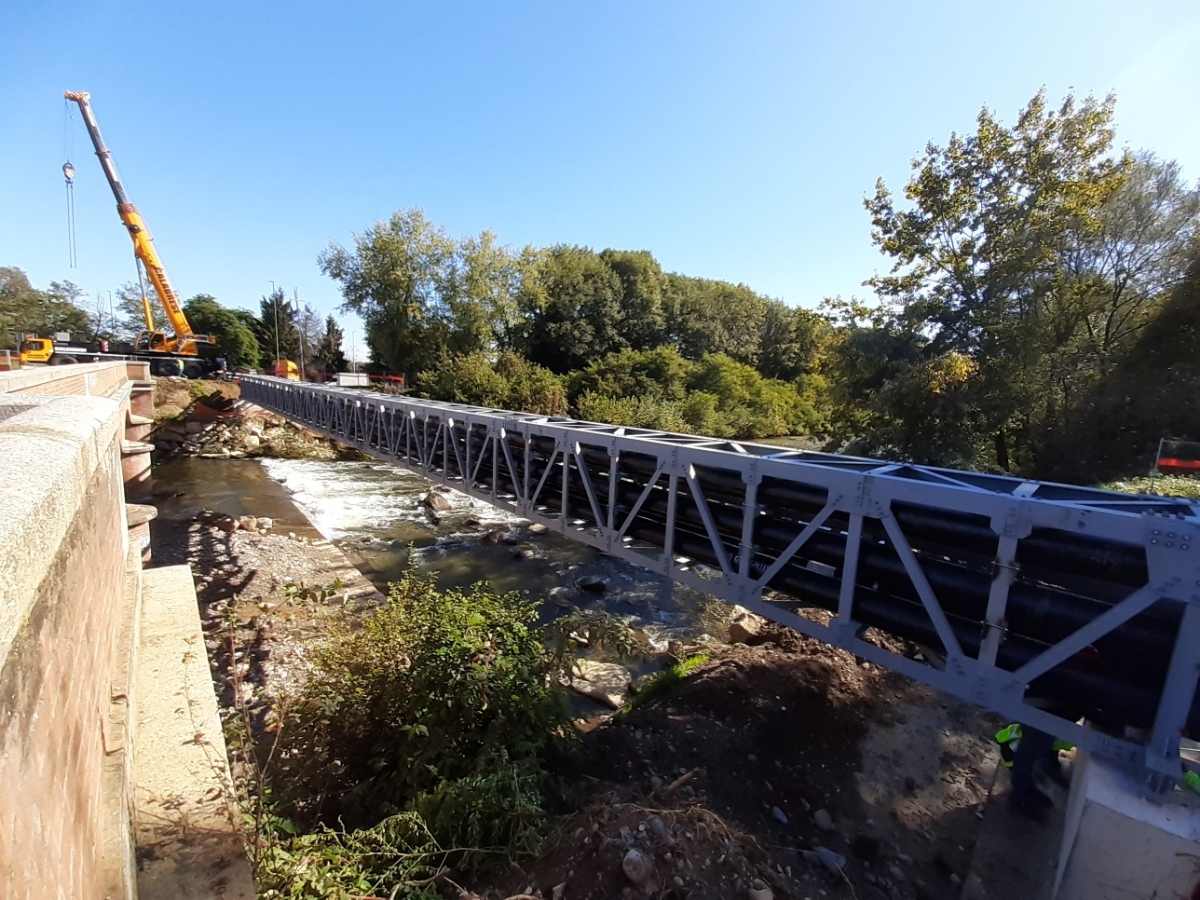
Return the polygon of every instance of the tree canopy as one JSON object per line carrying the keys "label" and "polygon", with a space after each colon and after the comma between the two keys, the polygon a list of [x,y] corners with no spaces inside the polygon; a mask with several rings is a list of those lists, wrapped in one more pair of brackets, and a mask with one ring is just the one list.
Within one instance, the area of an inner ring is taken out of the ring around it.
{"label": "tree canopy", "polygon": [[[225,358],[231,367],[259,366],[261,353],[258,341],[251,326],[235,311],[221,306],[215,298],[207,294],[198,294],[186,301],[183,308],[195,334],[212,334],[217,340],[216,348],[210,352]],[[206,352],[206,345],[199,345]]]}

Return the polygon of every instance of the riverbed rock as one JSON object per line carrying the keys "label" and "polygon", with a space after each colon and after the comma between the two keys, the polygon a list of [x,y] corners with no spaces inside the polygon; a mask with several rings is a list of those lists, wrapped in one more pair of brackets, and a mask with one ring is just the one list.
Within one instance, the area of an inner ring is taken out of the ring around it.
{"label": "riverbed rock", "polygon": [[827,831],[832,831],[835,827],[834,823],[830,814],[826,809],[818,809],[814,814],[814,822],[819,829]]}
{"label": "riverbed rock", "polygon": [[600,576],[596,575],[586,575],[578,579],[577,586],[582,590],[594,593],[603,593],[607,588],[607,580]]}
{"label": "riverbed rock", "polygon": [[274,525],[273,519],[268,517],[256,517],[257,529],[261,532],[266,532],[271,530]]}
{"label": "riverbed rock", "polygon": [[733,615],[729,628],[729,638],[731,643],[754,644],[761,635],[769,622],[766,619],[741,606],[734,606]]}
{"label": "riverbed rock", "polygon": [[521,541],[520,536],[512,532],[505,532],[500,534],[500,541],[509,545],[517,545]]}
{"label": "riverbed rock", "polygon": [[813,847],[813,851],[817,856],[821,864],[833,874],[841,874],[847,862],[846,857],[820,845]]}
{"label": "riverbed rock", "polygon": [[529,532],[534,535],[540,535],[549,531],[549,527],[541,523],[532,523],[529,528]]}
{"label": "riverbed rock", "polygon": [[239,526],[238,520],[229,515],[218,515],[211,523],[220,530],[231,534],[237,530]]}
{"label": "riverbed rock", "polygon": [[632,848],[626,852],[622,862],[622,869],[624,873],[634,884],[641,885],[647,882],[653,876],[653,861],[638,848]]}
{"label": "riverbed rock", "polygon": [[754,879],[747,893],[749,900],[774,900],[774,895],[772,889],[763,881],[759,879]]}
{"label": "riverbed rock", "polygon": [[194,420],[188,420],[185,424],[186,433],[194,435],[198,434],[203,430],[203,426],[201,422]]}
{"label": "riverbed rock", "polygon": [[422,500],[423,505],[429,509],[438,512],[444,512],[452,509],[452,504],[448,497],[441,493],[436,491],[429,491]]}
{"label": "riverbed rock", "polygon": [[240,528],[249,531],[255,531],[259,530],[259,526],[257,518],[252,516],[239,516],[238,523]]}
{"label": "riverbed rock", "polygon": [[631,676],[625,668],[617,664],[600,662],[593,660],[581,659],[575,661],[572,668],[571,688],[581,694],[603,703],[614,709],[618,709],[623,706],[630,688]]}
{"label": "riverbed rock", "polygon": [[250,449],[258,449],[261,445],[261,439],[257,436],[253,434],[248,434],[243,440],[244,446]]}

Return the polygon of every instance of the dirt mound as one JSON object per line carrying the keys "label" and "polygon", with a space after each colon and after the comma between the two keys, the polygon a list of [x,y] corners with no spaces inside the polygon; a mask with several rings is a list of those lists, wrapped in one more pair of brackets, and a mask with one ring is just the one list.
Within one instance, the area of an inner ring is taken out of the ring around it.
{"label": "dirt mound", "polygon": [[[576,899],[639,896],[709,900],[747,896],[751,889],[766,890],[788,897],[792,879],[772,869],[772,858],[753,837],[731,827],[719,817],[700,806],[658,809],[630,803],[591,806],[564,819],[547,849],[529,871],[515,870],[509,875],[510,891],[538,891],[545,896]],[[644,863],[645,880],[632,881],[625,860],[633,853]]]}
{"label": "dirt mound", "polygon": [[[986,751],[989,724],[973,709],[801,634],[771,627],[755,638],[757,646],[712,644],[697,648],[712,656],[670,695],[605,722],[586,735],[583,759],[561,796],[564,812],[543,855],[477,895],[494,900],[523,892],[547,900],[613,897],[694,898],[758,897],[793,898],[953,898],[959,895],[991,777]],[[636,848],[653,873],[644,884],[633,881],[623,868],[624,855]],[[771,892],[753,894],[756,885]]]}

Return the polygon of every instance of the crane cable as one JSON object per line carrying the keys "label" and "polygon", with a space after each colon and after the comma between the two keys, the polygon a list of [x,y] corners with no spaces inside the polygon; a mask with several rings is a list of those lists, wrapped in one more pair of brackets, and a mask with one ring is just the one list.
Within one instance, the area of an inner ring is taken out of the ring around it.
{"label": "crane cable", "polygon": [[67,201],[68,248],[70,268],[77,268],[77,252],[74,195],[73,191],[75,170],[70,160],[73,148],[72,130],[70,126],[71,113],[70,102],[64,99],[64,153],[66,160],[62,168],[66,187]]}

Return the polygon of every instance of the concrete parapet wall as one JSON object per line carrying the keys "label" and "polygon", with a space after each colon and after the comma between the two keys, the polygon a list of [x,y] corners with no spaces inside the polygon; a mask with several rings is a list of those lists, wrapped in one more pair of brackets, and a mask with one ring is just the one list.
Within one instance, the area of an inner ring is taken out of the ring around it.
{"label": "concrete parapet wall", "polygon": [[117,897],[130,895],[129,817],[120,775],[127,743],[123,727],[129,659],[121,640],[128,641],[130,613],[126,576],[128,543],[122,482],[121,447],[126,413],[120,401],[94,396],[53,397],[28,393],[0,395],[0,786],[0,865],[7,897]]}
{"label": "concrete parapet wall", "polygon": [[133,380],[149,380],[149,366],[145,363],[114,361],[63,366],[43,366],[0,372],[0,393],[28,393],[32,394],[106,396],[126,382]]}

